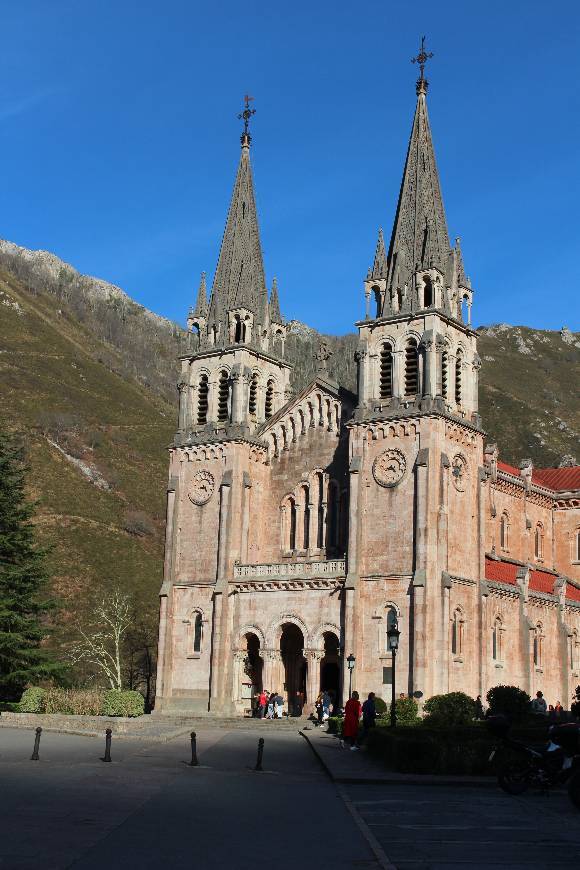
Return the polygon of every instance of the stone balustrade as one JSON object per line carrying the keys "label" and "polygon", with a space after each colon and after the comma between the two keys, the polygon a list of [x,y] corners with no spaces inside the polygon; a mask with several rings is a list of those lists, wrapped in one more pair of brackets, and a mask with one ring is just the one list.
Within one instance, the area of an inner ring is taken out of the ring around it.
{"label": "stone balustrade", "polygon": [[332,560],[301,562],[274,563],[249,565],[234,565],[234,578],[254,577],[269,578],[305,577],[309,578],[322,577],[341,577],[346,575],[346,566],[345,559],[336,559]]}

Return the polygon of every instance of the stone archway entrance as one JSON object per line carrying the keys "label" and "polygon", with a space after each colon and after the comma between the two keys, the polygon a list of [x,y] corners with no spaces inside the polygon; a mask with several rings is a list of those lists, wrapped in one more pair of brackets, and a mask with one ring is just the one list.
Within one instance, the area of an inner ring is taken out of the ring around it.
{"label": "stone archway entrance", "polygon": [[325,632],[323,636],[324,642],[324,656],[321,661],[320,666],[320,691],[330,693],[334,703],[339,700],[340,692],[340,655],[339,640],[334,632]]}
{"label": "stone archway entrance", "polygon": [[293,623],[283,623],[280,644],[280,651],[282,660],[284,676],[284,691],[287,701],[287,710],[290,714],[294,712],[297,699],[300,692],[302,705],[306,702],[307,664],[304,655],[304,636],[300,628]]}

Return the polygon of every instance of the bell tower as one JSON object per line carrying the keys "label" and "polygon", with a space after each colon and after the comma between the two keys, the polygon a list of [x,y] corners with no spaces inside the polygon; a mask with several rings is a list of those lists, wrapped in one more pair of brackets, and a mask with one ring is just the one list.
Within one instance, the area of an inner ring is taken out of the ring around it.
{"label": "bell tower", "polygon": [[416,105],[389,247],[380,229],[373,262],[364,283],[366,317],[357,323],[358,402],[350,428],[350,495],[348,576],[345,591],[345,635],[348,651],[363,659],[369,656],[356,614],[375,606],[376,619],[382,619],[386,601],[395,609],[404,641],[398,660],[406,675],[400,688],[421,698],[446,690],[449,650],[444,604],[450,570],[469,577],[482,576],[477,534],[461,527],[477,518],[479,468],[483,465],[483,438],[478,411],[478,372],[477,335],[471,326],[472,287],[464,269],[459,239],[450,244],[428,114],[425,66],[430,57],[423,40],[416,61],[421,71],[416,84]]}
{"label": "bell tower", "polygon": [[241,138],[241,154],[209,301],[207,297],[205,272],[202,276],[195,307],[189,311],[188,328],[191,334],[191,352],[181,357],[180,406],[177,442],[249,435],[288,400],[290,367],[283,359],[286,328],[280,313],[277,284],[274,277],[270,297],[266,285],[250,157],[251,136],[248,123],[255,110],[250,108],[252,97],[246,96],[244,109],[238,117],[245,122]]}

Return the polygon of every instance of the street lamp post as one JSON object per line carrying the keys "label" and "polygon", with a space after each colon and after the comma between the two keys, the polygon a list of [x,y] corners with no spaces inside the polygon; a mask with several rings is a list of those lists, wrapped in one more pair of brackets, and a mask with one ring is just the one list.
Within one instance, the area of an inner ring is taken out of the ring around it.
{"label": "street lamp post", "polygon": [[396,653],[398,648],[400,633],[397,622],[395,620],[387,631],[388,646],[392,654],[392,694],[390,715],[391,727],[396,727],[396,681],[395,677],[396,665]]}
{"label": "street lamp post", "polygon": [[347,664],[349,672],[349,700],[352,693],[352,674],[355,664],[355,660],[356,662],[355,656],[351,653],[347,658]]}

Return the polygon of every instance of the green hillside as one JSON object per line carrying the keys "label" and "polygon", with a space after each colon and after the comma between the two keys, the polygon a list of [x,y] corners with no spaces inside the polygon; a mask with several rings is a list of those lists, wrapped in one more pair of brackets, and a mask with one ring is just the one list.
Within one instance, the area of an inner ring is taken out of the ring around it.
{"label": "green hillside", "polygon": [[54,587],[64,606],[63,621],[82,614],[100,592],[117,584],[135,595],[144,622],[155,624],[162,565],[167,449],[174,430],[174,409],[159,396],[97,361],[102,345],[59,303],[58,309],[51,295],[31,292],[3,269],[0,273],[0,379],[2,394],[0,424],[23,434],[31,470],[29,481],[32,495],[38,502],[37,519],[41,540],[51,548],[49,559],[54,575]]}

